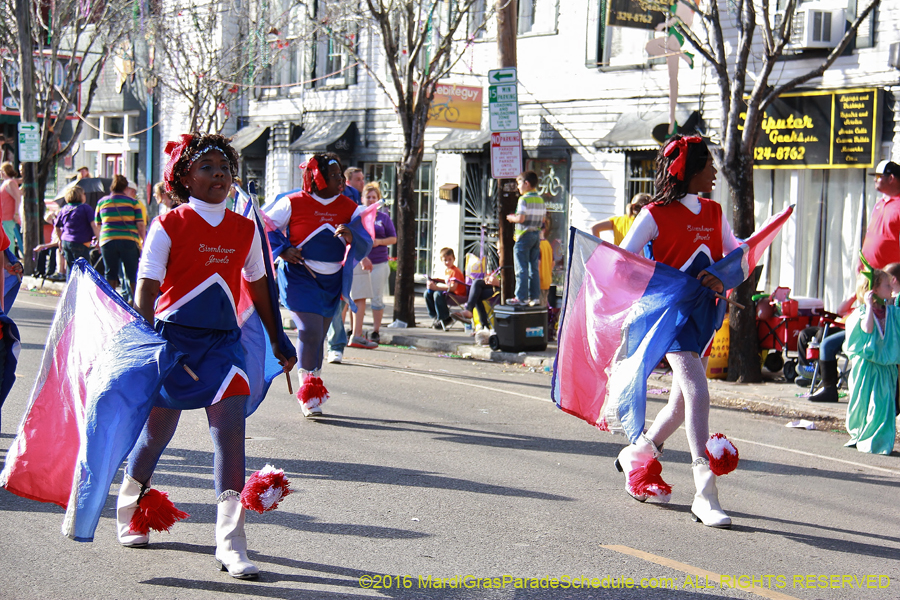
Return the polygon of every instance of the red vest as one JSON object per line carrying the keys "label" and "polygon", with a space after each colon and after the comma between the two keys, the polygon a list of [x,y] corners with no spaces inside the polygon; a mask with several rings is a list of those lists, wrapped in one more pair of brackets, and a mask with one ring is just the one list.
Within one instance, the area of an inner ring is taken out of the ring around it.
{"label": "red vest", "polygon": [[705,254],[711,263],[721,259],[723,255],[722,244],[722,210],[719,204],[711,200],[699,198],[701,209],[699,214],[695,215],[680,202],[676,201],[667,205],[651,204],[646,207],[653,217],[659,231],[658,237],[652,242],[654,260],[686,272],[699,254]]}
{"label": "red vest", "polygon": [[291,217],[288,225],[290,233],[290,243],[295,246],[301,246],[317,234],[321,229],[329,226],[332,234],[337,226],[349,223],[358,207],[356,203],[342,194],[328,205],[323,205],[306,192],[300,191],[289,196],[291,204]]}
{"label": "red vest", "polygon": [[156,304],[156,317],[162,320],[198,328],[231,329],[238,327],[236,303],[240,296],[242,271],[256,231],[251,221],[229,210],[225,211],[223,221],[215,228],[188,206],[184,205],[159,217],[160,224],[171,240],[171,249],[165,277],[160,288],[161,295]]}

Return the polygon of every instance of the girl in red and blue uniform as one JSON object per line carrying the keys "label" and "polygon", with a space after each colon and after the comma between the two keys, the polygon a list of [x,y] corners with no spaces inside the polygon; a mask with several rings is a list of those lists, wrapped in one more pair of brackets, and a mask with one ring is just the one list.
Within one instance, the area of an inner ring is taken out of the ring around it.
{"label": "girl in red and blue uniform", "polygon": [[[661,150],[657,158],[656,194],[653,203],[640,213],[620,247],[639,255],[650,242],[654,259],[699,279],[704,286],[720,294],[724,291],[722,281],[705,270],[740,245],[718,203],[698,195],[713,192],[717,171],[705,142],[699,136],[685,137],[676,134]],[[713,527],[729,528],[732,520],[722,511],[718,501],[715,475],[711,472],[706,451],[709,438],[709,395],[706,374],[706,362],[714,335],[721,322],[714,295],[694,311],[684,328],[667,351],[666,358],[673,372],[673,382],[668,402],[648,429],[637,441],[620,452],[615,466],[625,473],[627,492],[643,503],[650,496],[667,503],[671,489],[659,476],[657,459],[661,454],[662,444],[684,423],[693,461],[692,468],[697,492],[691,509],[693,518]],[[635,474],[644,482],[653,481],[650,485],[635,486]],[[652,469],[645,469],[650,462],[656,463]]]}
{"label": "girl in red and blue uniform", "polygon": [[[302,385],[297,395],[304,416],[314,417],[322,414],[321,406],[329,396],[321,378],[325,336],[335,311],[340,309],[341,296],[349,300],[354,266],[367,256],[372,247],[372,237],[363,225],[361,215],[364,209],[342,193],[345,185],[343,168],[336,154],[316,154],[304,165],[303,188],[279,195],[265,213],[277,230],[268,233],[274,259],[278,258],[278,285],[281,304],[290,310],[298,331],[298,360]],[[351,309],[355,311],[355,305],[349,301]]]}
{"label": "girl in red and blue uniform", "polygon": [[174,371],[168,377],[129,458],[117,505],[118,539],[125,547],[147,546],[148,534],[133,531],[131,522],[160,457],[175,432],[182,410],[205,408],[214,445],[214,476],[217,501],[216,558],[234,578],[255,579],[259,569],[247,560],[244,527],[244,509],[239,498],[245,482],[245,406],[250,393],[236,308],[244,282],[268,335],[274,354],[287,373],[296,360],[285,357],[278,346],[279,322],[274,313],[268,291],[261,240],[252,221],[226,209],[225,202],[237,170],[237,155],[224,136],[194,134],[166,146],[169,161],[164,174],[166,188],[179,205],[154,221],[147,237],[139,267],[135,307],[176,349],[187,354],[187,369]]}

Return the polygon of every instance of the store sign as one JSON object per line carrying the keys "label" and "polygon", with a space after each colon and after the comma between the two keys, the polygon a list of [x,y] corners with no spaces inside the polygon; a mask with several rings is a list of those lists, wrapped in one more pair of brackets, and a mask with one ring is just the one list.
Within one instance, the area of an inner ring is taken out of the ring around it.
{"label": "store sign", "polygon": [[[20,112],[18,101],[20,82],[19,64],[17,60],[4,60],[2,67],[2,77],[0,77],[0,114],[18,116]],[[72,58],[68,56],[58,55],[56,61],[52,81],[55,90],[66,89],[66,71]],[[35,52],[34,63],[34,70],[49,73],[53,64],[52,58]],[[77,114],[80,110],[81,90],[79,84],[74,87],[75,97],[69,108],[67,119],[78,119]],[[51,116],[56,117],[62,105],[62,98],[56,90],[49,105]],[[43,118],[42,106],[38,106],[37,118]],[[81,59],[75,59],[79,64]]]}
{"label": "store sign", "polygon": [[482,88],[444,83],[438,83],[435,88],[435,94],[428,115],[427,127],[441,127],[459,129],[480,130],[482,115]]}
{"label": "store sign", "polygon": [[876,161],[879,137],[880,111],[880,90],[872,88],[786,94],[782,95],[766,110],[754,154],[754,167],[762,169],[797,168],[819,169],[872,167]]}
{"label": "store sign", "polygon": [[614,26],[654,30],[659,25],[663,23],[670,12],[671,2],[648,0],[611,0],[609,4],[608,25]]}

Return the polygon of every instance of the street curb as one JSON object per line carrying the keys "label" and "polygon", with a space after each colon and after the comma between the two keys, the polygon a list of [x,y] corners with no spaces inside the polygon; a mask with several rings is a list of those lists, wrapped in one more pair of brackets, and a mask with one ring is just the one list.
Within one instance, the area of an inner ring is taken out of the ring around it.
{"label": "street curb", "polygon": [[25,275],[22,280],[21,288],[31,291],[56,291],[61,293],[65,288],[66,284],[64,281],[60,282],[52,281],[48,279]]}
{"label": "street curb", "polygon": [[549,370],[552,369],[554,358],[540,355],[530,355],[524,352],[518,353],[494,351],[487,347],[473,344],[460,344],[456,342],[437,340],[418,336],[389,333],[383,328],[380,333],[382,345],[406,346],[421,350],[459,355],[462,358],[479,360],[491,362],[502,362]]}

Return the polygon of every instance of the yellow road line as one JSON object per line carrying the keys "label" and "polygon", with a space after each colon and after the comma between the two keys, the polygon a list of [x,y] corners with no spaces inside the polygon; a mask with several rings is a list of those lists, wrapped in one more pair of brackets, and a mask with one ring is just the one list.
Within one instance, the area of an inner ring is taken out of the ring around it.
{"label": "yellow road line", "polygon": [[[721,588],[722,575],[683,563],[621,545],[602,545],[600,547],[634,557],[694,576],[698,579],[703,578],[706,583],[715,583],[717,588]],[[770,589],[753,585],[746,587],[735,586],[733,580],[725,583],[724,589],[734,589],[751,593],[774,600],[797,600],[796,598]]]}

